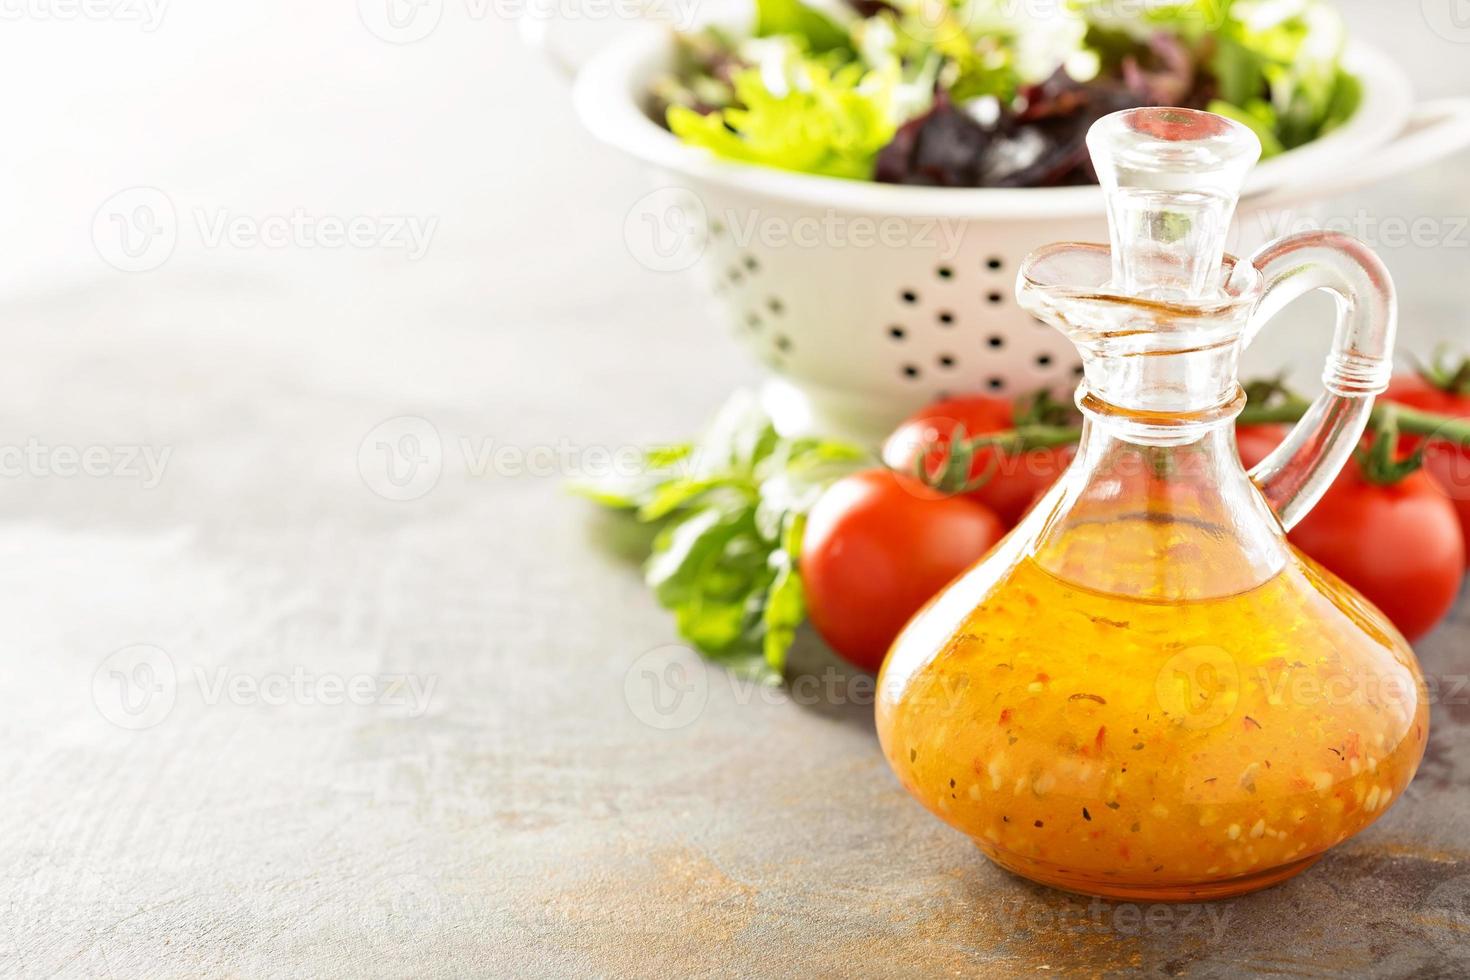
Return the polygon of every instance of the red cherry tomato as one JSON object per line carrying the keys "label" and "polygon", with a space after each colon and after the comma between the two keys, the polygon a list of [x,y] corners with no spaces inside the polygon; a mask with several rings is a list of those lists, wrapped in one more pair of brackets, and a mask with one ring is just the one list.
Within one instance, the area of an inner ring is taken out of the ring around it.
{"label": "red cherry tomato", "polygon": [[1288,431],[1286,426],[1275,424],[1237,426],[1236,437],[1240,456],[1246,469],[1253,468],[1266,458],[1284,439]]}
{"label": "red cherry tomato", "polygon": [[[1431,442],[1425,452],[1425,469],[1452,501],[1460,521],[1462,538],[1468,557],[1470,557],[1470,448],[1441,442]],[[1470,418],[1470,396],[1443,390],[1419,375],[1396,375],[1385,398],[1391,401],[1424,411],[1456,418]],[[1401,450],[1412,452],[1423,440],[1413,436],[1405,436],[1401,442]]]}
{"label": "red cherry tomato", "polygon": [[1389,400],[1437,414],[1458,418],[1470,417],[1470,394],[1462,394],[1440,388],[1428,379],[1418,374],[1399,373],[1395,375],[1384,397]]}
{"label": "red cherry tomato", "polygon": [[[1410,640],[1421,637],[1442,618],[1457,597],[1463,573],[1465,547],[1452,504],[1423,470],[1394,485],[1384,486],[1366,481],[1358,464],[1350,461],[1321,501],[1288,535],[1294,545],[1353,586],[1381,609]],[[1286,425],[1239,426],[1236,433],[1242,459],[1248,469],[1261,461],[1286,437]]]}
{"label": "red cherry tomato", "polygon": [[[944,400],[929,405],[902,423],[887,440],[882,451],[885,464],[902,473],[912,473],[920,453],[924,453],[925,471],[933,476],[943,471],[948,460],[950,440],[957,426],[962,426],[967,438],[1010,430],[1015,424],[1013,404],[1006,399],[984,396],[971,396]],[[1019,454],[988,448],[975,452],[968,477],[973,481],[988,473],[988,480],[967,495],[990,508],[1009,527],[1013,527],[1040,496],[1051,487],[1067,467],[1075,453],[1073,446],[1029,450]]]}
{"label": "red cherry tomato", "polygon": [[1396,484],[1382,485],[1367,481],[1355,460],[1350,462],[1320,502],[1289,534],[1290,540],[1305,553],[1341,577],[1384,612],[1407,638],[1414,640],[1428,632],[1451,608],[1460,590],[1465,568],[1465,550],[1457,516],[1451,502],[1422,469]]}
{"label": "red cherry tomato", "polygon": [[942,496],[918,482],[885,470],[868,470],[841,479],[824,493],[808,516],[800,562],[810,620],[827,643],[840,655],[857,666],[876,672],[896,635],[912,615],[954,578],[981,558],[1006,532],[999,519],[987,508],[967,498]]}

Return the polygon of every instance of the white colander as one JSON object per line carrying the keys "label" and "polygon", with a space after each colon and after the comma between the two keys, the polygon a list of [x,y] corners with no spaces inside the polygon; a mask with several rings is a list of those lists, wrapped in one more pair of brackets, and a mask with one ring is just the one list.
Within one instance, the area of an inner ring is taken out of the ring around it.
{"label": "white colander", "polygon": [[[1098,188],[968,189],[906,187],[819,177],[724,161],[679,142],[644,112],[649,82],[668,64],[671,47],[666,31],[628,34],[595,54],[577,74],[574,96],[579,115],[595,136],[652,166],[655,188],[630,209],[624,229],[630,251],[653,272],[697,271],[710,286],[727,325],[773,374],[764,396],[780,427],[787,432],[815,430],[859,438],[877,438],[915,408],[946,394],[979,391],[1006,395],[1074,385],[1080,365],[1065,339],[1019,309],[1012,296],[1016,267],[1029,251],[1056,240],[1107,240],[1103,201]],[[1302,204],[1432,160],[1470,142],[1470,99],[1413,105],[1408,80],[1388,58],[1360,44],[1349,51],[1346,64],[1364,83],[1364,104],[1348,124],[1314,143],[1266,162],[1255,171],[1237,214],[1236,252],[1300,227]]]}

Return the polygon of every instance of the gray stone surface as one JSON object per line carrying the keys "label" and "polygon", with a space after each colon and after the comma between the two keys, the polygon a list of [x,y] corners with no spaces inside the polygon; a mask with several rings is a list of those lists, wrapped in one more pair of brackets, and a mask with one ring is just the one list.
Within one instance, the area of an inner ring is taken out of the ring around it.
{"label": "gray stone surface", "polygon": [[[1437,703],[1430,752],[1412,788],[1380,823],[1283,887],[1205,909],[1092,905],[1006,876],[908,799],[881,762],[860,685],[812,706],[757,692],[699,668],[682,728],[647,710],[644,671],[675,638],[609,525],[561,490],[563,478],[622,445],[685,435],[732,387],[757,380],[683,279],[645,273],[622,248],[622,217],[643,188],[637,170],[578,132],[556,78],[517,47],[506,23],[449,2],[440,31],[411,46],[384,45],[364,30],[348,4],[179,2],[153,32],[119,21],[14,19],[0,36],[12,145],[0,167],[9,221],[0,254],[0,444],[103,449],[110,476],[70,476],[54,452],[0,479],[0,690],[0,973],[27,975],[692,975],[1101,974],[1462,976],[1470,967],[1470,694]],[[202,229],[226,208],[232,216],[396,214],[438,219],[429,250],[211,245]],[[113,193],[142,184],[163,190],[181,217],[178,248],[160,269],[131,275],[104,264],[90,239],[94,213]],[[1412,342],[1464,334],[1466,250],[1391,248]],[[1354,18],[1405,59],[1428,95],[1470,89],[1469,49],[1428,33],[1413,9],[1355,3]],[[1353,201],[1379,213],[1452,217],[1469,210],[1462,159]],[[1420,648],[1428,673],[1463,678],[1470,623],[1465,611]],[[431,459],[438,437],[438,482],[390,481],[382,444]],[[168,458],[157,483],[123,465],[135,446]],[[831,662],[809,650],[801,661],[820,678]]]}

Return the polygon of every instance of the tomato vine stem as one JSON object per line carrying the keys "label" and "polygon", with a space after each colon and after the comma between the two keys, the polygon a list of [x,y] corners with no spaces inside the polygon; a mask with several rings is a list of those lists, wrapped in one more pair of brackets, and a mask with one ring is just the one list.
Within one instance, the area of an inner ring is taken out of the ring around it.
{"label": "tomato vine stem", "polygon": [[[1427,437],[1432,440],[1470,447],[1470,419],[1459,419],[1418,410],[1392,403],[1380,402],[1373,411],[1369,427],[1382,427],[1391,411],[1400,432]],[[984,435],[962,442],[972,451],[993,446],[1008,451],[1022,451],[1055,447],[1078,443],[1081,433],[1080,427],[1026,424],[1011,430]],[[1237,425],[1284,424],[1299,421],[1311,405],[1305,400],[1293,399],[1288,401],[1260,406],[1247,406],[1236,420]]]}

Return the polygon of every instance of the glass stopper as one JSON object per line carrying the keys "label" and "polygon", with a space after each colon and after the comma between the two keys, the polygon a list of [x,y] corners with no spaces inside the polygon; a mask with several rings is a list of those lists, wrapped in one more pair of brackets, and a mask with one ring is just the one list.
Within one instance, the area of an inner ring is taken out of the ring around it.
{"label": "glass stopper", "polygon": [[1212,113],[1189,109],[1156,107],[1125,110],[1101,118],[1090,130],[1086,141],[1107,200],[1112,250],[1112,289],[1123,294],[1164,300],[1195,300],[1207,297],[1220,288],[1219,275],[1229,225],[1246,175],[1261,155],[1260,141],[1247,127]]}

